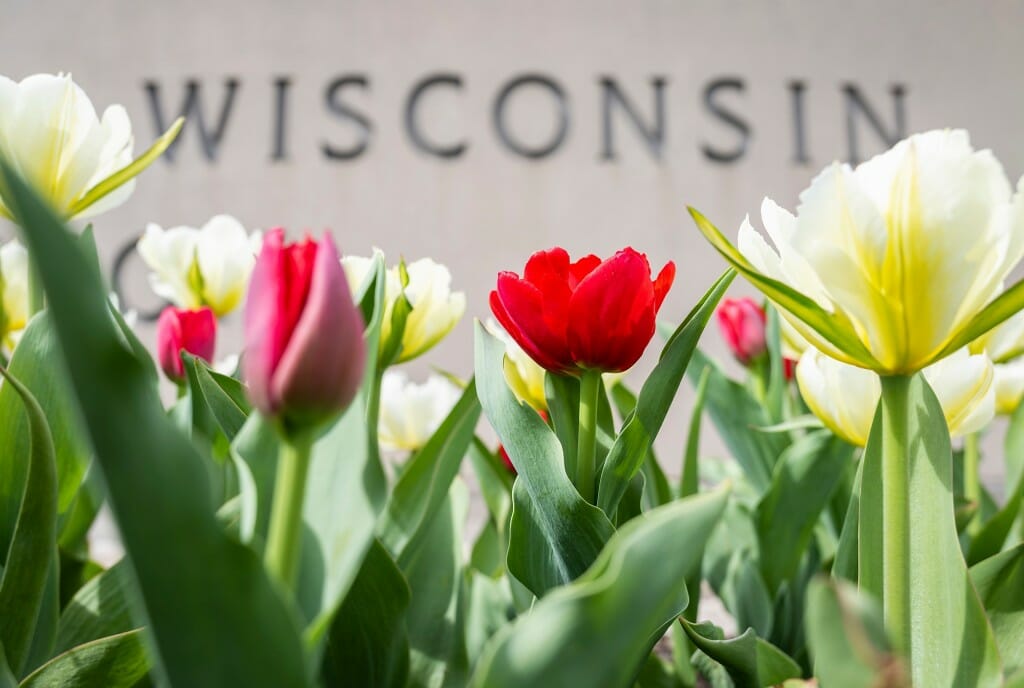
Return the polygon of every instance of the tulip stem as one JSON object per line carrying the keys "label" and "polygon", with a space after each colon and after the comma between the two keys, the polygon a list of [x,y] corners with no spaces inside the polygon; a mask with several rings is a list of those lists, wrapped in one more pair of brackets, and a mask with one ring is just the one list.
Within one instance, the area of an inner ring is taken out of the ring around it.
{"label": "tulip stem", "polygon": [[910,576],[909,569],[910,505],[908,497],[910,474],[909,458],[910,424],[909,389],[912,377],[907,376],[881,376],[881,410],[882,438],[881,469],[882,512],[884,525],[883,546],[882,601],[885,623],[898,647],[905,650],[909,649],[910,615]]}
{"label": "tulip stem", "polygon": [[[964,437],[963,466],[964,496],[968,501],[973,503],[980,510],[981,502],[980,459],[979,437],[978,433],[970,433]],[[968,534],[975,535],[982,525],[976,511],[968,523],[967,530]]]}
{"label": "tulip stem", "polygon": [[577,488],[580,494],[586,501],[595,504],[596,432],[597,411],[601,381],[601,372],[597,370],[585,370],[580,379],[579,429],[577,449]]}
{"label": "tulip stem", "polygon": [[301,541],[302,511],[312,444],[311,437],[307,434],[298,437],[285,438],[281,444],[276,475],[272,509],[265,555],[266,568],[290,591],[294,588],[298,565]]}

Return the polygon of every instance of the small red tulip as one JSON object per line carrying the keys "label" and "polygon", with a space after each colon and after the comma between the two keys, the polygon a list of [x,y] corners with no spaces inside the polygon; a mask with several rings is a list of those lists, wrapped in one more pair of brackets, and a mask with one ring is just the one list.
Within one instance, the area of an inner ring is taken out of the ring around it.
{"label": "small red tulip", "polygon": [[318,423],[348,406],[358,390],[364,369],[366,355],[361,314],[356,308],[332,238],[328,233],[317,243],[310,238],[291,244],[284,244],[284,231],[279,228],[267,232],[252,275],[245,311],[245,332],[246,350],[243,362],[244,374],[254,406],[266,416],[283,418],[301,425]]}
{"label": "small red tulip", "polygon": [[729,298],[723,300],[717,310],[717,319],[722,335],[735,357],[745,365],[766,352],[766,328],[767,320],[765,311],[759,304],[749,297]]}
{"label": "small red tulip", "polygon": [[792,380],[794,376],[797,361],[789,358],[783,358],[783,365],[784,377],[787,382]]}
{"label": "small red tulip", "polygon": [[181,352],[185,351],[208,362],[212,360],[215,348],[216,332],[216,320],[212,310],[208,307],[191,310],[168,306],[161,314],[157,323],[157,348],[160,365],[167,377],[178,384],[186,377]]}
{"label": "small red tulip", "polygon": [[564,248],[536,252],[528,261],[522,278],[511,272],[499,272],[496,290],[491,292],[490,304],[495,317],[522,348],[541,366],[550,372],[575,374],[584,368],[616,373],[628,369],[639,359],[654,334],[656,314],[673,282],[675,271],[674,263],[668,262],[653,281],[647,257],[628,247],[604,261],[590,254],[572,264]]}

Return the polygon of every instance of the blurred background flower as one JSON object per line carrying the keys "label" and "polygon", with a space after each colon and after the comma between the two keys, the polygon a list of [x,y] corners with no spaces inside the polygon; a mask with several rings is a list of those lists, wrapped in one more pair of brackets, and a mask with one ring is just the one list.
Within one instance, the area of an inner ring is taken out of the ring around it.
{"label": "blurred background flower", "polygon": [[391,369],[384,373],[381,389],[381,402],[379,428],[379,441],[382,448],[394,451],[415,451],[423,447],[440,425],[459,399],[461,392],[453,383],[443,376],[432,373],[423,384],[414,382],[401,370]]}

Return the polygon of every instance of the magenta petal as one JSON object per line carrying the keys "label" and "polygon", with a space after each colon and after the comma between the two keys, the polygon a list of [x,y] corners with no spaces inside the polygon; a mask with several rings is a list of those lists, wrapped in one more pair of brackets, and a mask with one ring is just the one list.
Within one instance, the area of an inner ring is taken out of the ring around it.
{"label": "magenta petal", "polygon": [[310,287],[303,311],[273,374],[270,389],[271,396],[288,415],[315,417],[332,414],[347,407],[354,397],[362,380],[366,357],[362,317],[355,305],[332,238],[326,232],[318,246]]}
{"label": "magenta petal", "polygon": [[274,416],[280,403],[272,394],[271,383],[274,369],[280,357],[288,336],[282,316],[285,285],[284,275],[283,250],[284,232],[279,228],[267,232],[253,270],[245,308],[244,329],[246,347],[243,359],[243,376],[248,385],[250,398],[256,408],[266,415]]}

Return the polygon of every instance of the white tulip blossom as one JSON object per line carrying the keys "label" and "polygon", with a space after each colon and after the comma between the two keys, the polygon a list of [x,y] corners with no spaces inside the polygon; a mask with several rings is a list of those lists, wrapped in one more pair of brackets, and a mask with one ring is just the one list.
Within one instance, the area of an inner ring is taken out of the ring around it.
{"label": "white tulip blossom", "polygon": [[[835,360],[813,348],[807,348],[796,366],[796,377],[801,395],[813,413],[833,432],[847,441],[858,446],[866,445],[881,394],[881,381],[876,373]],[[940,403],[951,435],[955,437],[979,431],[992,420],[995,412],[996,392],[992,361],[984,354],[970,354],[967,349],[962,349],[923,370],[923,374]]]}
{"label": "white tulip blossom", "polygon": [[379,441],[382,448],[397,451],[414,451],[423,447],[448,415],[460,397],[460,390],[444,376],[432,375],[422,385],[411,381],[404,372],[392,369],[384,373],[381,386],[380,416],[378,430]]}
{"label": "white tulip blossom", "polygon": [[28,275],[29,267],[27,250],[16,238],[0,246],[0,349],[12,350],[26,326],[29,316]]}
{"label": "white tulip blossom", "polygon": [[[429,258],[423,258],[407,264],[405,268],[409,283],[404,288],[404,294],[412,308],[406,320],[399,351],[395,363],[405,362],[418,357],[433,347],[451,331],[461,318],[465,311],[466,302],[464,293],[451,291],[451,274],[447,267]],[[392,320],[395,304],[403,292],[400,265],[386,269],[385,306],[381,331],[381,349],[387,345],[391,338]],[[346,256],[341,259],[352,293],[356,294],[369,276],[374,258],[355,256]]]}
{"label": "white tulip blossom", "polygon": [[[120,205],[130,196],[134,188],[134,177],[155,160],[171,143],[181,128],[181,119],[138,159],[133,158],[133,138],[130,121],[125,109],[119,105],[110,105],[99,117],[87,94],[67,75],[36,74],[17,82],[0,75],[0,153],[12,167],[66,219],[90,217]],[[10,209],[0,199],[0,215],[11,217]]]}
{"label": "white tulip blossom", "polygon": [[985,351],[994,362],[996,405],[997,413],[1006,415],[1014,413],[1024,397],[1024,313],[1018,313],[971,344],[971,350],[977,352]]}
{"label": "white tulip blossom", "polygon": [[138,244],[139,253],[151,271],[150,282],[155,293],[182,308],[210,307],[219,318],[236,309],[244,297],[262,240],[261,232],[248,233],[239,221],[229,215],[216,215],[199,229],[186,226],[173,227],[166,230],[150,222]]}
{"label": "white tulip blossom", "polygon": [[[1024,183],[1014,192],[1001,166],[990,151],[973,151],[966,132],[943,130],[914,135],[855,168],[835,162],[819,174],[801,195],[796,216],[766,198],[761,208],[762,222],[774,248],[745,220],[740,228],[737,251],[700,213],[693,212],[700,230],[734,267],[772,300],[795,329],[818,349],[845,362],[885,374],[911,374],[965,346],[999,321],[998,317],[974,319],[1003,291],[1004,281],[1024,254]],[[1019,310],[1020,295],[1008,292],[1000,314]]]}

